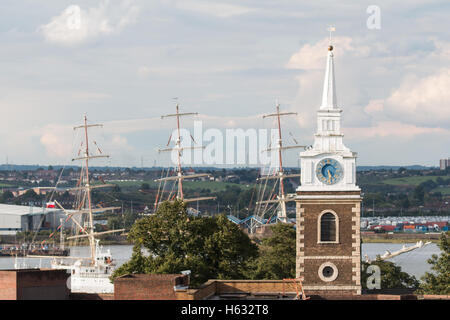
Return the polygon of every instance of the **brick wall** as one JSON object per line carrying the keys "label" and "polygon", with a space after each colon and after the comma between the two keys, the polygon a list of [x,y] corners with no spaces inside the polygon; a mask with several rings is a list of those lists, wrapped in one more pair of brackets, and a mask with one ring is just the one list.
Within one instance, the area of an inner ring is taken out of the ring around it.
{"label": "brick wall", "polygon": [[[296,273],[296,277],[304,277],[304,283],[305,290],[314,293],[321,291],[334,294],[361,293],[360,280],[360,234],[359,230],[360,224],[360,198],[351,198],[359,195],[359,192],[348,192],[338,191],[336,192],[297,192],[300,197],[297,201],[297,224]],[[322,213],[330,210],[337,215],[338,236],[337,243],[319,243],[319,218]],[[330,263],[334,265],[337,271],[337,277],[331,281],[326,281],[319,275],[321,266],[325,263]]]}
{"label": "brick wall", "polygon": [[17,298],[17,285],[16,274],[15,272],[7,271],[0,271],[0,300],[16,300]]}
{"label": "brick wall", "polygon": [[177,299],[182,300],[198,300],[207,299],[212,296],[224,294],[255,293],[269,293],[282,294],[283,292],[290,293],[294,293],[295,291],[294,287],[289,283],[278,280],[210,280],[197,289],[191,289],[179,291],[176,292]]}
{"label": "brick wall", "polygon": [[69,291],[67,287],[67,280],[69,276],[65,270],[39,269],[22,269],[18,270],[8,270],[0,271],[0,299],[17,300],[64,300],[69,298]]}
{"label": "brick wall", "polygon": [[179,285],[187,286],[189,279],[187,275],[173,274],[135,274],[131,275],[127,275],[117,278],[114,282],[114,300],[173,300],[177,299],[174,288],[174,286]]}
{"label": "brick wall", "polygon": [[212,296],[216,294],[217,288],[217,282],[214,280],[209,280],[198,288],[199,289],[194,289],[178,290],[175,292],[177,301],[178,300],[202,300],[207,299]]}
{"label": "brick wall", "polygon": [[[179,300],[200,300],[222,295],[231,294],[270,294],[274,295],[289,294],[291,295],[296,293],[293,283],[289,281],[277,280],[209,280],[197,289],[177,290],[174,294],[175,298]],[[409,294],[369,294],[357,295],[354,290],[314,290],[305,288],[305,295],[311,299],[334,300],[407,300],[430,299],[450,299],[450,296],[421,296]],[[120,290],[134,290],[135,286],[129,284],[140,280],[142,275],[134,275],[134,280],[125,281],[116,279],[123,283],[128,282],[128,286],[122,286]],[[146,297],[140,296],[140,299],[155,299],[155,292],[147,291]],[[160,276],[162,275],[145,275],[145,277]],[[122,291],[122,293],[116,292],[115,295],[119,294],[123,295],[127,293]],[[128,294],[128,297],[132,299],[132,294]],[[178,275],[168,275],[171,276],[180,276]]]}

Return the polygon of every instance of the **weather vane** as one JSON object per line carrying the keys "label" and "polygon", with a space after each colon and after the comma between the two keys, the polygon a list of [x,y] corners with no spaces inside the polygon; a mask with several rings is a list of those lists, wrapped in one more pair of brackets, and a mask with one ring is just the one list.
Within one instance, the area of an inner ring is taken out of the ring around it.
{"label": "weather vane", "polygon": [[336,31],[336,30],[335,26],[329,25],[328,29],[326,30],[328,30],[330,34],[329,35],[329,40],[331,46],[332,43],[332,32]]}

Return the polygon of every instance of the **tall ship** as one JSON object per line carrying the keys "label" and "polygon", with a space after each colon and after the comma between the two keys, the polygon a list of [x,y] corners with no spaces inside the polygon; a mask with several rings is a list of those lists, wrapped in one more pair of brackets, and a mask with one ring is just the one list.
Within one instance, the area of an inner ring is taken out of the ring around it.
{"label": "tall ship", "polygon": [[[263,118],[276,118],[278,136],[275,145],[268,148],[263,152],[276,152],[277,163],[272,163],[270,167],[261,172],[260,176],[257,180],[257,200],[253,215],[246,219],[252,223],[247,223],[250,233],[254,233],[257,227],[266,224],[279,222],[288,223],[288,217],[286,204],[294,201],[294,195],[286,192],[285,184],[287,179],[297,178],[301,177],[299,173],[287,173],[283,167],[283,161],[282,152],[287,149],[308,148],[305,146],[296,144],[285,146],[283,142],[282,134],[281,117],[286,116],[296,116],[297,112],[280,112],[280,106],[277,101],[275,113],[263,115]],[[298,141],[290,134],[295,143]]]}
{"label": "tall ship", "polygon": [[[175,132],[176,136],[170,135],[167,145],[168,148],[158,149],[158,152],[173,152],[176,156],[175,168],[173,170],[167,169],[166,173],[162,170],[161,178],[154,180],[159,183],[154,205],[154,212],[156,212],[160,204],[165,201],[173,202],[175,200],[182,201],[186,203],[189,203],[208,200],[215,200],[217,197],[204,197],[186,198],[183,189],[183,181],[187,179],[193,179],[205,177],[209,177],[211,175],[207,173],[196,173],[192,171],[188,174],[184,174],[181,161],[183,150],[192,149],[204,149],[204,146],[190,146],[182,145],[180,121],[181,117],[198,115],[195,113],[189,112],[181,113],[179,109],[179,105],[177,102],[176,107],[176,112],[173,114],[169,114],[161,116],[161,119],[170,118],[175,118],[177,126]],[[175,147],[169,147],[171,140],[175,140]],[[167,184],[171,184],[171,187]],[[193,140],[192,135],[191,138]]]}
{"label": "tall ship", "polygon": [[100,124],[88,124],[86,115],[84,115],[84,124],[74,127],[74,130],[82,130],[84,137],[78,156],[71,161],[81,161],[82,165],[80,173],[80,177],[76,187],[70,190],[76,194],[76,200],[73,209],[66,209],[59,202],[55,200],[56,205],[64,212],[67,217],[66,222],[70,220],[76,227],[78,231],[76,235],[70,236],[66,238],[67,240],[76,239],[87,239],[89,247],[90,256],[86,257],[53,257],[51,263],[51,268],[56,269],[64,269],[70,272],[70,286],[71,292],[78,293],[114,293],[114,287],[109,278],[114,271],[116,266],[110,250],[104,250],[99,244],[98,236],[111,233],[123,232],[124,229],[113,230],[101,232],[95,232],[94,223],[94,214],[120,209],[120,207],[95,207],[93,203],[92,194],[93,189],[113,187],[116,185],[110,184],[97,184],[90,179],[89,170],[89,164],[92,159],[107,158],[110,156],[103,154],[95,141],[94,142],[98,154],[92,153],[89,148],[89,139],[88,132],[90,128],[103,126]]}

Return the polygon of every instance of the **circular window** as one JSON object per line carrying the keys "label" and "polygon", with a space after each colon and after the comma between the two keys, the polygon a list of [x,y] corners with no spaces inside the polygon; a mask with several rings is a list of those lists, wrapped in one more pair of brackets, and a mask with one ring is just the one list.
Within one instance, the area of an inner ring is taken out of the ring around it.
{"label": "circular window", "polygon": [[332,267],[328,266],[327,265],[324,269],[323,267],[322,273],[324,277],[329,278],[333,276],[334,271]]}
{"label": "circular window", "polygon": [[321,280],[325,281],[326,282],[334,281],[337,277],[338,276],[338,272],[337,268],[333,263],[329,262],[325,262],[319,267],[318,274]]}

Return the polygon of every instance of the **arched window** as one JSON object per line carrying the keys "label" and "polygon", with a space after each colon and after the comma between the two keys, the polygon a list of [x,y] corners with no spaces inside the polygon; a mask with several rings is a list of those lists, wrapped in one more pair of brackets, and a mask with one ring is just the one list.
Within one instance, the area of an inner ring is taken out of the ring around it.
{"label": "arched window", "polygon": [[320,242],[336,242],[337,240],[337,227],[336,216],[332,213],[330,212],[326,212],[321,216],[320,221]]}

